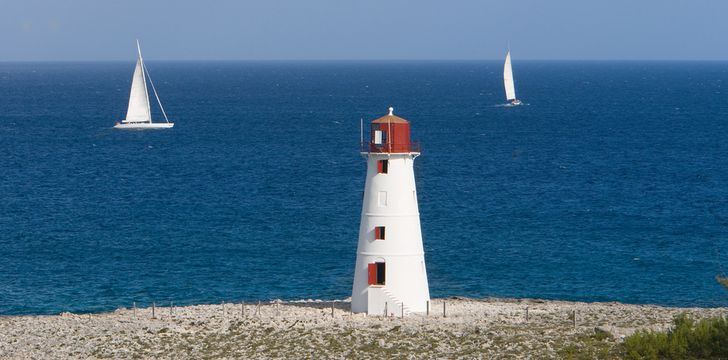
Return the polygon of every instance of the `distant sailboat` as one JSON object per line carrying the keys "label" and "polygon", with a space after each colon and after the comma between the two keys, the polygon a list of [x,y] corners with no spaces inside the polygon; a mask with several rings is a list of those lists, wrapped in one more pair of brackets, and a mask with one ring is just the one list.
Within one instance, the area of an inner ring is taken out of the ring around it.
{"label": "distant sailboat", "polygon": [[[145,66],[141,53],[139,42],[137,39],[138,58],[133,77],[126,119],[116,123],[114,128],[121,129],[153,129],[172,128],[175,123],[170,123],[165,112],[152,81]],[[166,122],[164,123],[152,123],[149,98],[146,81],[147,77],[148,78],[153,90],[155,96]]]}
{"label": "distant sailboat", "polygon": [[507,100],[513,105],[520,105],[523,103],[516,98],[514,81],[511,60],[510,50],[508,50],[505,61],[503,74],[505,90]]}

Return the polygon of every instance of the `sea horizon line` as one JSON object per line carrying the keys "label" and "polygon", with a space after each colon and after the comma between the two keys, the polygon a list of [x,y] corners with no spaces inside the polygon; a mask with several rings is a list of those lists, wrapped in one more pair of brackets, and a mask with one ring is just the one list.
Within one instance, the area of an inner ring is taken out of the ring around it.
{"label": "sea horizon line", "polygon": [[[199,63],[305,63],[462,63],[485,62],[501,62],[504,60],[499,58],[479,59],[158,59],[145,57],[146,61],[162,62]],[[728,62],[728,59],[529,59],[517,59],[518,62],[568,62],[591,63],[721,63]],[[123,63],[136,61],[135,57],[128,59],[80,60],[0,60],[0,64],[37,63]]]}

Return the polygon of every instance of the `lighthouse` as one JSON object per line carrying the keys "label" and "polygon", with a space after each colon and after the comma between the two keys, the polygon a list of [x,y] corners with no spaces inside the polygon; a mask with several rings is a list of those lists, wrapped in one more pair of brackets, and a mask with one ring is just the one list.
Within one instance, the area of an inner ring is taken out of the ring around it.
{"label": "lighthouse", "polygon": [[354,313],[383,314],[426,312],[430,298],[426,272],[413,165],[415,158],[420,155],[419,147],[410,141],[410,125],[408,121],[393,114],[391,106],[387,115],[371,122],[371,141],[362,144],[361,154],[367,161],[367,170],[360,225],[355,273],[350,307]]}

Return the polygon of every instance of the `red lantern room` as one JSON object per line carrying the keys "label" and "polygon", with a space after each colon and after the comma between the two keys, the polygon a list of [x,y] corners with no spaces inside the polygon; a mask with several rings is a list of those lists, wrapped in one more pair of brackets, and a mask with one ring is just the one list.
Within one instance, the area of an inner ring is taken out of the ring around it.
{"label": "red lantern room", "polygon": [[371,139],[368,145],[369,152],[378,153],[402,153],[419,152],[418,147],[410,142],[410,126],[408,121],[393,114],[393,108],[389,107],[389,114],[371,122]]}

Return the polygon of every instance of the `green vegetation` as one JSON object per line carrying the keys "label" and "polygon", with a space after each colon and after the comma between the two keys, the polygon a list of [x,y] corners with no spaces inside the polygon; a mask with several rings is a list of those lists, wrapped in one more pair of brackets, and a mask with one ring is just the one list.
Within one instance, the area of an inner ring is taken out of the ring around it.
{"label": "green vegetation", "polygon": [[557,351],[559,358],[567,360],[572,360],[611,359],[620,359],[619,349],[615,345],[614,340],[610,334],[603,332],[596,332],[593,334],[582,334],[573,339],[574,342],[565,345]]}
{"label": "green vegetation", "polygon": [[727,289],[728,289],[728,278],[723,276],[716,276],[716,279],[718,282],[719,283]]}
{"label": "green vegetation", "polygon": [[667,332],[640,331],[625,339],[623,345],[626,358],[631,359],[723,359],[728,358],[728,318],[723,317],[709,318],[696,322],[685,314],[675,317],[673,328]]}

